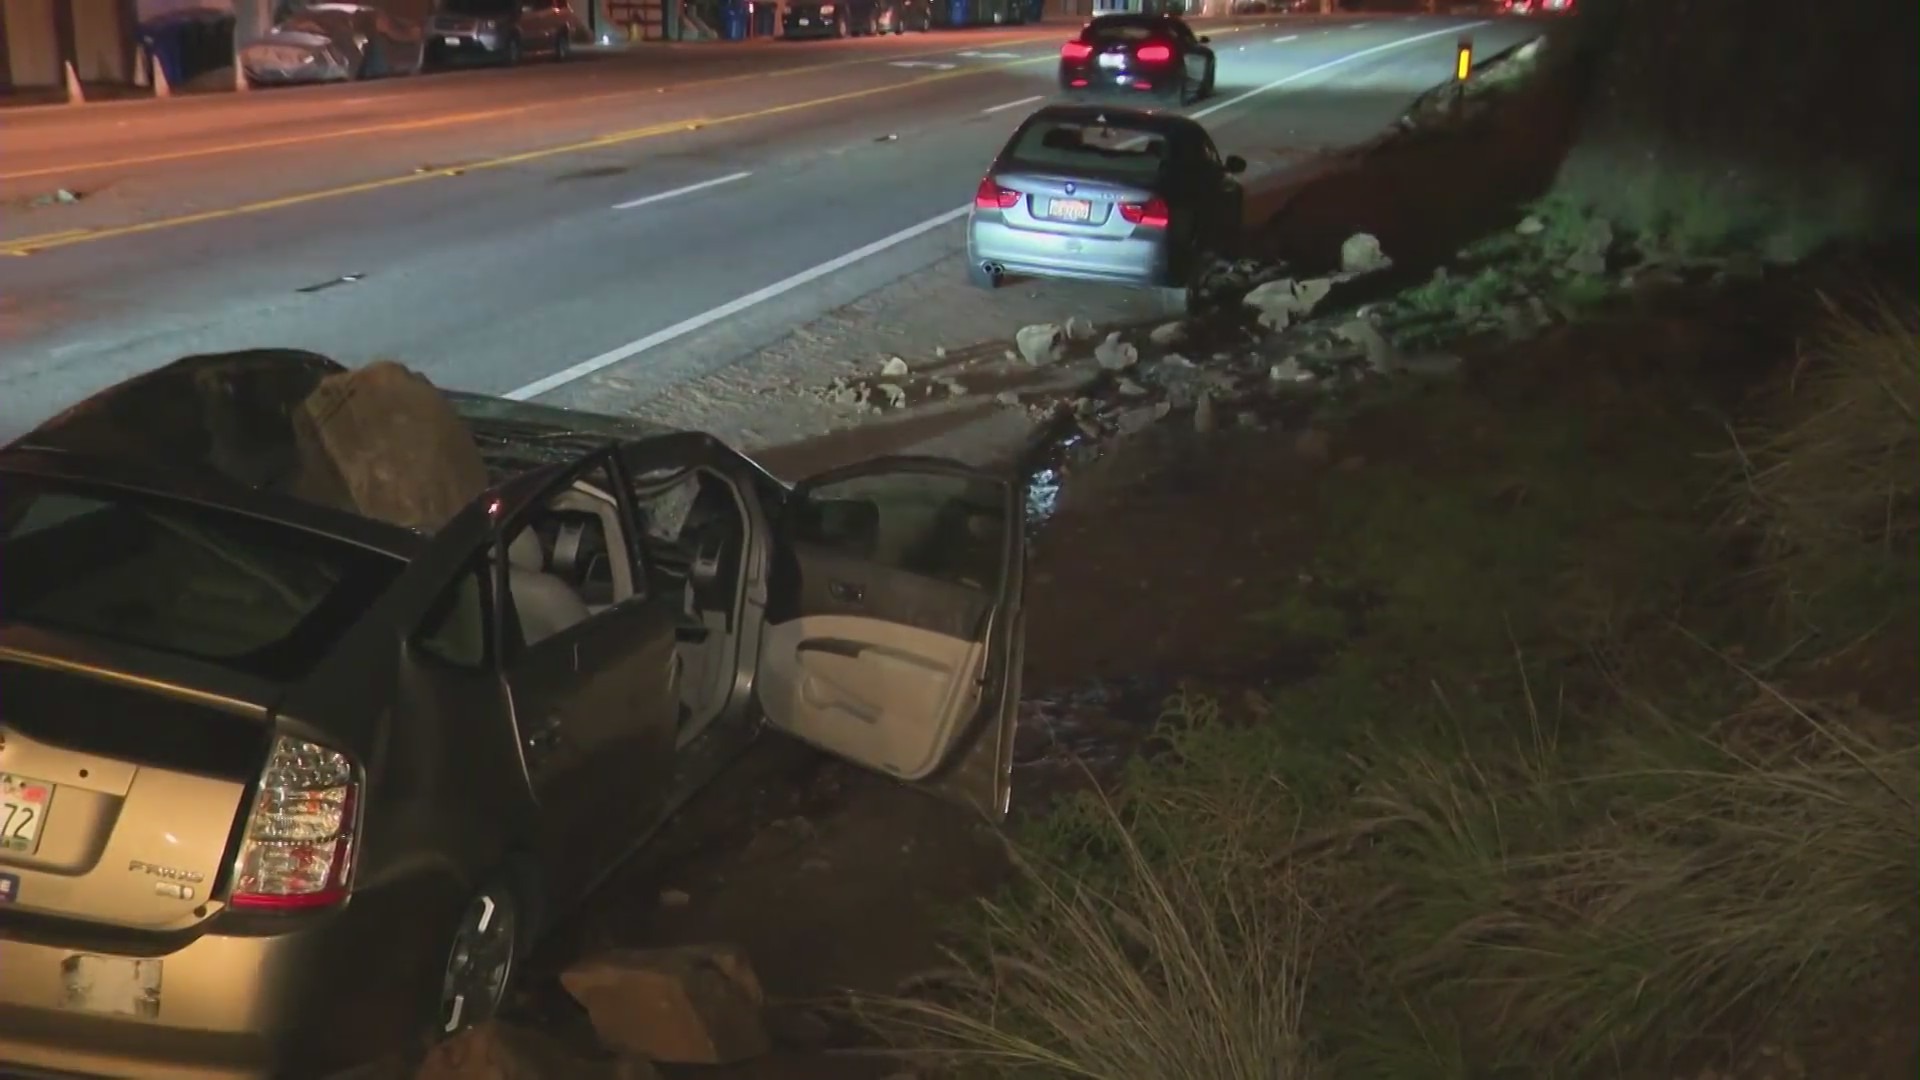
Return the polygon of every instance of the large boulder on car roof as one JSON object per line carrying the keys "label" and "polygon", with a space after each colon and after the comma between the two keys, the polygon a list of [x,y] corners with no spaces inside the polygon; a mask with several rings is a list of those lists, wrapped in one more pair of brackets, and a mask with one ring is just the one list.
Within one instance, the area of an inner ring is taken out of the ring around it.
{"label": "large boulder on car roof", "polygon": [[487,469],[468,428],[445,397],[425,377],[393,361],[384,360],[322,379],[292,416],[299,468],[293,491],[304,498],[410,528],[433,531],[445,524],[488,486]]}
{"label": "large boulder on car roof", "polygon": [[614,950],[586,958],[561,974],[562,985],[587,1011],[596,1033],[608,1048],[670,1064],[731,1064],[768,1053],[771,1045],[763,1018],[764,992],[744,953],[731,945],[698,945],[667,948]]}
{"label": "large boulder on car roof", "polygon": [[583,1053],[540,1031],[495,1022],[476,1027],[434,1046],[414,1074],[412,1080],[659,1080],[659,1073],[650,1060],[628,1056],[612,1057]]}

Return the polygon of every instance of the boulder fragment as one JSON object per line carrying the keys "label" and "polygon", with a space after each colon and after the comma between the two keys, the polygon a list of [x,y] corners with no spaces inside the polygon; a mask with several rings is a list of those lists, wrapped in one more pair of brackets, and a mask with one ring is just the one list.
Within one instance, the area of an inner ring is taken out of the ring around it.
{"label": "boulder fragment", "polygon": [[1369,233],[1356,233],[1348,238],[1341,246],[1341,267],[1345,274],[1363,274],[1385,269],[1392,265],[1392,261],[1384,253],[1378,239]]}
{"label": "boulder fragment", "polygon": [[1110,371],[1122,371],[1132,367],[1138,362],[1138,351],[1136,347],[1122,339],[1119,331],[1113,331],[1095,348],[1095,360],[1101,368]]}
{"label": "boulder fragment", "polygon": [[611,951],[587,958],[562,973],[561,984],[586,1010],[600,1040],[611,1049],[661,1062],[680,1064],[731,1064],[766,1054],[771,1044],[762,1019],[763,991],[743,952],[729,945]]}
{"label": "boulder fragment", "polygon": [[1175,321],[1163,324],[1154,328],[1149,334],[1149,338],[1154,344],[1169,347],[1177,345],[1184,341],[1187,335],[1187,328],[1183,322]]}
{"label": "boulder fragment", "polygon": [[298,468],[292,491],[302,498],[410,528],[432,531],[443,525],[488,487],[486,466],[467,426],[440,391],[424,377],[395,362],[384,360],[322,379],[292,416]]}
{"label": "boulder fragment", "polygon": [[1016,346],[1019,358],[1034,367],[1060,362],[1066,355],[1067,334],[1058,324],[1046,323],[1030,325],[1022,328],[1016,333]]}

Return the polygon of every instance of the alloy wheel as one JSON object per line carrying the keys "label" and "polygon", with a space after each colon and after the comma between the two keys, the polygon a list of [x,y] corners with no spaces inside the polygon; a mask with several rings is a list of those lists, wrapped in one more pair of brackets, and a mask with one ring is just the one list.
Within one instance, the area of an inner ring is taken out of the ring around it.
{"label": "alloy wheel", "polygon": [[510,895],[498,889],[480,893],[470,902],[455,933],[449,951],[443,985],[439,1035],[447,1038],[493,1018],[504,1000],[514,969],[517,947],[517,911]]}

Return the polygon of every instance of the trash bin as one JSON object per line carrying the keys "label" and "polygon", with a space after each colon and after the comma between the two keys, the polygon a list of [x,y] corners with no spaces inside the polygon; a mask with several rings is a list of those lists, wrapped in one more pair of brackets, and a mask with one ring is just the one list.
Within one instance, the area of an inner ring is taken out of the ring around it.
{"label": "trash bin", "polygon": [[751,34],[757,37],[773,37],[779,32],[776,24],[777,6],[775,0],[758,0],[749,5],[751,13]]}
{"label": "trash bin", "polygon": [[947,6],[948,12],[948,21],[947,25],[958,28],[972,25],[973,17],[973,5],[972,0],[948,0]]}
{"label": "trash bin", "polygon": [[748,24],[749,14],[747,0],[725,0],[722,10],[722,37],[728,41],[744,41],[748,34]]}
{"label": "trash bin", "polygon": [[137,28],[136,37],[158,68],[164,72],[170,86],[179,87],[199,75],[231,64],[234,50],[234,19],[231,12],[208,8],[179,9],[146,21]]}

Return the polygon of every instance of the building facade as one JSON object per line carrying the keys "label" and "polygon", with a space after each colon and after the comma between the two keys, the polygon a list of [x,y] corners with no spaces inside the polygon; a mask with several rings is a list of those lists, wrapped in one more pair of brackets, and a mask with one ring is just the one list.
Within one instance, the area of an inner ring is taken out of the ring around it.
{"label": "building facade", "polygon": [[125,82],[131,79],[137,0],[0,0],[0,92],[14,89],[57,87],[64,84],[64,64],[71,62],[82,82]]}

